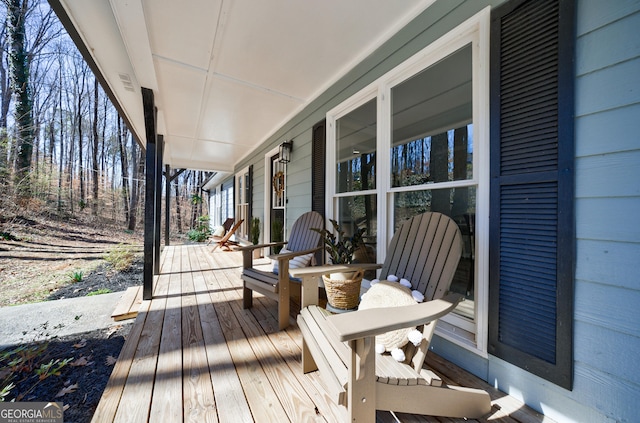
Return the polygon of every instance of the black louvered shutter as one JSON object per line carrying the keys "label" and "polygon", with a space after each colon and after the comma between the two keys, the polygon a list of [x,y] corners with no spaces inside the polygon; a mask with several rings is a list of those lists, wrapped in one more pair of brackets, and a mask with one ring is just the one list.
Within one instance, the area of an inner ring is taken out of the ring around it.
{"label": "black louvered shutter", "polygon": [[251,240],[251,231],[253,215],[253,190],[254,192],[253,185],[254,185],[253,178],[254,177],[253,172],[253,165],[250,165],[248,169],[248,185],[247,189],[248,193],[248,205],[247,220],[247,224],[249,229],[247,232],[249,240]]}
{"label": "black louvered shutter", "polygon": [[[325,217],[325,190],[326,168],[325,164],[326,156],[326,121],[324,120],[313,126],[312,145],[312,210],[318,212],[321,216]],[[316,259],[317,263],[324,263],[324,255],[321,251],[316,254]]]}
{"label": "black louvered shutter", "polygon": [[573,1],[555,0],[513,0],[493,10],[491,26],[491,200],[490,243],[490,308],[489,353],[571,390],[573,353],[572,338],[574,257],[574,199],[573,80],[574,10]]}

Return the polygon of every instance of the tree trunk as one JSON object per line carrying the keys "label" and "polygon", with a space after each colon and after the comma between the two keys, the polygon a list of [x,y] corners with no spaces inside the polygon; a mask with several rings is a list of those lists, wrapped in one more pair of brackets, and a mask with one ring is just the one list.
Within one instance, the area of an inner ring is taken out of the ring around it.
{"label": "tree trunk", "polygon": [[2,24],[0,35],[0,185],[5,184],[9,180],[10,170],[8,158],[9,148],[9,141],[7,133],[7,121],[12,93],[5,65],[6,61],[6,24],[6,20]]}
{"label": "tree trunk", "polygon": [[197,191],[197,171],[191,171],[193,183],[190,190],[191,194],[190,203],[191,201],[191,214],[190,229],[194,229],[196,227],[197,211],[197,203],[196,199]]}
{"label": "tree trunk", "polygon": [[[117,122],[117,138],[119,147],[120,155],[122,178],[122,197],[124,208],[125,221],[128,222],[130,221],[129,210],[129,187],[128,164],[125,150],[124,139],[125,135],[122,126],[122,120],[118,115]],[[135,160],[134,165],[135,167]]]}
{"label": "tree trunk", "polygon": [[13,91],[15,108],[14,115],[16,129],[17,143],[14,182],[19,198],[23,199],[31,196],[30,168],[33,149],[33,142],[32,101],[29,77],[29,59],[26,48],[25,39],[25,20],[28,0],[6,0],[7,8],[7,24],[9,44],[9,57],[10,83]]}
{"label": "tree trunk", "polygon": [[136,218],[141,188],[141,180],[144,174],[145,158],[145,151],[141,148],[138,149],[132,137],[132,156],[135,157],[136,148],[139,152],[134,167],[134,179],[133,188],[131,196],[131,205],[129,209],[129,222],[128,229],[134,232],[136,224]]}
{"label": "tree trunk", "polygon": [[62,187],[63,175],[64,153],[64,113],[62,107],[62,70],[59,74],[60,89],[58,99],[58,106],[60,114],[60,144],[59,167],[58,183],[57,202],[57,210],[60,214],[62,210]]}
{"label": "tree trunk", "polygon": [[[430,174],[434,182],[446,182],[448,179],[448,136],[446,132],[432,136],[432,141],[430,163]],[[431,191],[432,198],[431,211],[442,213],[446,215],[450,215],[450,189],[436,189]]]}
{"label": "tree trunk", "polygon": [[80,199],[79,203],[81,211],[85,208],[86,204],[85,183],[84,176],[83,143],[83,130],[82,125],[83,121],[82,110],[82,100],[84,91],[85,77],[84,71],[82,74],[82,79],[80,82],[80,89],[77,100],[77,116],[78,146],[78,175],[80,187]]}
{"label": "tree trunk", "polygon": [[94,103],[93,128],[93,141],[92,148],[93,146],[92,159],[92,173],[93,177],[92,179],[93,185],[92,189],[93,193],[92,212],[93,216],[97,216],[98,207],[99,187],[98,150],[99,143],[98,132],[98,111],[99,101],[98,82],[97,78],[94,78]]}
{"label": "tree trunk", "polygon": [[178,233],[182,233],[182,224],[181,211],[180,200],[179,185],[179,181],[180,177],[175,178],[175,194],[176,212],[176,216]]}

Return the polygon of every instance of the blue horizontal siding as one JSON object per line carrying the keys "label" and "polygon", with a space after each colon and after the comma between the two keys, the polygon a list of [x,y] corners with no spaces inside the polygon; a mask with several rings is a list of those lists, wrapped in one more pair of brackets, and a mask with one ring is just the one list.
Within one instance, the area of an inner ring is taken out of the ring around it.
{"label": "blue horizontal siding", "polygon": [[605,26],[609,25],[634,13],[639,11],[638,0],[611,0],[607,1],[597,0],[579,0],[577,11],[577,35],[581,36]]}
{"label": "blue horizontal siding", "polygon": [[[582,423],[593,422],[637,422],[640,411],[638,401],[640,397],[640,387],[636,385],[627,383],[623,380],[604,374],[597,369],[577,363],[575,369],[574,393],[573,398],[581,404],[588,404],[593,410],[589,415],[580,417],[576,419],[571,406],[567,404],[566,409],[571,410],[569,415],[574,418],[576,422]],[[557,421],[564,422],[564,418]]]}
{"label": "blue horizontal siding", "polygon": [[[640,243],[634,243],[611,241],[603,241],[579,239],[577,243],[577,253],[576,274],[578,292],[589,292],[578,290],[579,286],[582,281],[596,282],[602,285],[608,285],[635,290],[639,289],[638,261],[640,257]],[[575,302],[583,301],[578,295]],[[637,325],[638,322],[631,322]]]}
{"label": "blue horizontal siding", "polygon": [[489,364],[488,383],[506,393],[526,403],[530,406],[544,413],[544,415],[555,421],[565,423],[616,423],[615,419],[606,418],[603,414],[610,414],[610,409],[604,407],[596,412],[592,402],[587,395],[576,394],[579,390],[583,394],[590,391],[584,387],[590,383],[587,378],[581,378],[576,370],[573,392],[569,392],[538,377],[493,356],[489,356]]}
{"label": "blue horizontal siding", "polygon": [[576,159],[576,171],[581,177],[576,180],[576,194],[577,198],[594,197],[625,197],[640,196],[640,150],[626,152],[619,152]]}
{"label": "blue horizontal siding", "polygon": [[640,362],[637,358],[640,350],[640,340],[637,336],[629,335],[608,328],[577,321],[575,327],[576,340],[575,357],[576,366],[581,365],[588,365],[602,374],[620,382],[625,380],[640,388]]}
{"label": "blue horizontal siding", "polygon": [[[576,320],[635,338],[631,340],[624,339],[625,346],[634,344],[639,348],[640,336],[640,300],[640,291],[634,289],[615,287],[587,281],[581,281],[577,284],[576,293],[575,314]],[[637,371],[637,376],[640,380],[640,360],[634,360],[636,363],[624,363],[625,367],[630,370],[635,367]],[[599,361],[600,357],[596,354],[594,359]],[[576,357],[584,352],[576,353]],[[581,349],[576,345],[576,350]]]}
{"label": "blue horizontal siding", "polygon": [[[586,239],[608,241],[612,240],[633,243],[637,243],[640,238],[640,226],[637,221],[640,214],[640,198],[634,197],[624,197],[620,198],[594,199],[576,199],[576,234],[578,239]],[[627,266],[635,266],[637,271],[638,258],[624,254],[628,260]]]}
{"label": "blue horizontal siding", "polygon": [[637,129],[640,108],[640,0],[621,0],[606,2],[595,0],[581,0],[578,4],[578,39],[576,43],[576,185],[576,223],[577,249],[575,294],[574,349],[575,368],[574,388],[569,396],[582,404],[586,404],[613,421],[637,421],[640,414],[640,362],[637,358],[640,350],[640,287],[637,267],[640,256],[640,226],[637,222],[640,211],[640,135]]}
{"label": "blue horizontal siding", "polygon": [[633,59],[639,55],[640,51],[640,36],[632,37],[628,35],[637,32],[640,27],[640,13],[636,13],[619,20],[615,25],[608,25],[585,35],[578,40],[576,44],[576,55],[582,59],[577,63],[576,72],[578,76]]}
{"label": "blue horizontal siding", "polygon": [[640,405],[636,402],[640,395],[640,363],[637,358],[640,347],[640,338],[578,321],[575,326],[576,343],[575,358],[576,379],[574,389],[576,399],[582,402],[591,404],[600,411],[620,421],[637,421]]}
{"label": "blue horizontal siding", "polygon": [[626,105],[640,103],[640,90],[638,86],[640,79],[640,57],[632,60],[588,74],[578,78],[576,84],[576,115],[580,116],[611,109]]}
{"label": "blue horizontal siding", "polygon": [[[580,157],[615,152],[637,150],[640,145],[640,135],[638,129],[638,120],[640,116],[640,103],[632,105],[613,109],[582,117],[576,118],[576,156]],[[640,82],[636,82],[636,88],[640,86]],[[580,177],[586,176],[579,172]]]}

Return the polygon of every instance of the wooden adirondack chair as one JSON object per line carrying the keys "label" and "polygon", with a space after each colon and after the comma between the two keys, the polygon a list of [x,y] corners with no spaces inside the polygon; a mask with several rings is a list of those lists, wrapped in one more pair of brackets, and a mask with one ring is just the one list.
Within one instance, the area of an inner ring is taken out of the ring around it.
{"label": "wooden adirondack chair", "polygon": [[[318,369],[335,402],[347,407],[349,422],[374,422],[376,409],[439,416],[478,418],[491,411],[490,396],[485,391],[446,385],[433,373],[422,367],[438,318],[453,310],[462,298],[456,294],[447,294],[461,255],[462,246],[460,230],[452,219],[438,213],[426,213],[407,220],[393,237],[381,272],[381,279],[391,274],[411,280],[412,289],[421,291],[425,296],[425,302],[400,308],[379,308],[334,315],[315,305],[305,307],[297,319],[303,338],[303,369],[305,373]],[[401,363],[388,356],[375,353],[375,335],[402,328],[414,326],[422,330],[424,339],[418,347],[405,347],[406,360]],[[316,273],[315,269],[305,269],[293,273],[307,278]],[[328,273],[329,266],[322,266],[317,272]]]}
{"label": "wooden adirondack chair", "polygon": [[[290,234],[288,242],[261,244],[238,248],[243,254],[243,267],[242,278],[244,282],[243,299],[243,305],[245,309],[252,307],[252,294],[254,290],[278,302],[279,328],[284,330],[289,324],[290,302],[289,284],[293,281],[299,283],[299,280],[291,279],[289,275],[290,260],[302,256],[308,256],[312,261],[312,254],[321,249],[320,242],[320,234],[309,228],[324,228],[324,220],[320,214],[312,211],[304,214],[295,221]],[[278,261],[278,275],[271,271],[260,270],[253,267],[253,256],[252,251],[257,248],[273,247],[271,246],[285,245],[288,252],[270,256],[270,258]]]}
{"label": "wooden adirondack chair", "polygon": [[230,251],[231,246],[239,244],[237,242],[230,239],[243,222],[245,219],[241,219],[235,223],[231,229],[227,231],[227,232],[223,237],[218,240],[212,240],[215,244],[212,250],[213,253],[218,247],[222,247],[225,251]]}

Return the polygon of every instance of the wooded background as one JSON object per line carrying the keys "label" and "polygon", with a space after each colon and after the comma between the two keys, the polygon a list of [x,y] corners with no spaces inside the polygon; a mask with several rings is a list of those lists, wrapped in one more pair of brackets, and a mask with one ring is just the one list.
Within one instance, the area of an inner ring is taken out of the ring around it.
{"label": "wooded background", "polygon": [[[18,215],[29,211],[61,216],[85,215],[97,220],[104,219],[120,223],[130,230],[136,230],[136,223],[141,221],[144,201],[144,179],[145,153],[129,131],[46,0],[0,0],[0,170],[0,216]],[[181,232],[196,225],[197,217],[208,210],[206,197],[199,188],[205,176],[201,171],[185,171],[172,181],[172,226],[174,231]]]}

